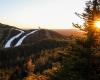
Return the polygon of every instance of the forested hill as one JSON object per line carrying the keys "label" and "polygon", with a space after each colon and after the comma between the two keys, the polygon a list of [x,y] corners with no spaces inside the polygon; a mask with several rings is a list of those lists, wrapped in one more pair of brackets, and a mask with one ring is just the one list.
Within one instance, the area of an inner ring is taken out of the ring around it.
{"label": "forested hill", "polygon": [[[42,79],[39,79],[40,77],[43,78],[42,80],[65,80],[68,78],[68,80],[72,79],[73,80],[80,80],[82,77],[82,80],[86,80],[87,74],[87,69],[86,69],[88,65],[87,62],[88,60],[86,52],[87,53],[86,47],[82,46],[84,43],[84,38],[77,38],[70,36],[66,36],[52,30],[42,29],[36,29],[24,30],[14,27],[9,27],[5,26],[7,27],[1,27],[0,30],[0,47],[1,45],[0,50],[0,80],[30,80],[28,79],[35,80],[40,80]],[[1,25],[4,26],[4,24]],[[82,76],[81,78],[79,77]]]}
{"label": "forested hill", "polygon": [[57,32],[51,30],[43,29],[34,29],[26,30],[22,29],[24,30],[15,27],[3,24],[0,24],[0,44],[1,48],[6,48],[15,47],[28,44],[35,43],[39,41],[40,41],[48,39],[57,40],[55,39],[62,40],[66,39],[66,37],[64,35],[60,34]]}

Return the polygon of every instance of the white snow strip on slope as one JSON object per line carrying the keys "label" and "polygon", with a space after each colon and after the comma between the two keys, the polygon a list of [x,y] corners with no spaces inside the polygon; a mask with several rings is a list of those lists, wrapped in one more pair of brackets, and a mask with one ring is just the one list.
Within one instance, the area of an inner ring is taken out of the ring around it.
{"label": "white snow strip on slope", "polygon": [[16,29],[14,29],[20,31],[20,33],[14,36],[8,40],[4,47],[4,48],[8,48],[11,47],[11,44],[13,40],[14,40],[24,33],[24,31]]}
{"label": "white snow strip on slope", "polygon": [[36,32],[37,31],[39,30],[35,30],[27,34],[20,39],[15,46],[15,47],[21,45],[24,39],[28,36]]}

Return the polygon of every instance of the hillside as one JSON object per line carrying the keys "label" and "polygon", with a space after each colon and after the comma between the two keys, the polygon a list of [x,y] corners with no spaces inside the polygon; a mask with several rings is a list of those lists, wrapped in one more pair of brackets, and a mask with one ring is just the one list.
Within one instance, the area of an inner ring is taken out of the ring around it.
{"label": "hillside", "polygon": [[62,40],[67,38],[65,36],[53,31],[49,30],[42,29],[40,30],[35,33],[33,34],[35,35],[31,35],[24,40],[23,43],[24,44],[28,44],[30,41],[30,43],[34,43],[40,41],[48,39],[52,39],[50,40],[54,39],[52,40],[61,39]]}
{"label": "hillside", "polygon": [[[33,34],[29,35],[28,36],[28,37],[23,40],[22,44],[24,44],[35,43],[35,42],[47,39],[66,39],[66,35],[67,37],[73,35],[79,36],[80,34],[84,34],[82,33],[78,30],[72,29],[57,29],[49,30],[41,29],[39,30]],[[16,36],[14,40],[11,42],[9,46],[11,45],[12,47],[16,45],[14,44],[17,44],[18,40],[19,40],[23,37],[25,37],[25,35],[35,30],[36,29],[25,30],[19,29],[15,27],[3,24],[0,24],[0,46],[3,47],[6,45],[7,41],[11,39],[12,37]],[[19,32],[24,31],[21,33]]]}
{"label": "hillside", "polygon": [[37,29],[25,30],[14,28],[9,28],[9,30],[5,28],[5,30],[9,31],[6,33],[5,34],[4,38],[2,38],[1,47],[7,48],[20,46],[23,45],[34,43],[36,43],[36,42],[48,39],[58,40],[56,39],[61,40],[67,39],[66,38],[66,36],[60,34],[54,31],[45,29]]}
{"label": "hillside", "polygon": [[[84,44],[84,38],[76,36],[77,31],[74,32],[74,30],[67,30],[66,29],[64,34],[63,32],[64,30],[56,30],[38,29],[23,30],[21,29],[9,27],[7,29],[7,27],[4,29],[8,31],[5,34],[4,39],[2,38],[1,46],[0,51],[0,80],[66,80],[67,77],[68,79],[68,80],[72,79],[73,80],[81,80],[81,78],[84,80],[86,80],[87,76],[86,72],[88,72],[88,69],[86,69],[88,66],[87,62],[88,60],[86,52],[87,53],[86,47],[85,49]],[[98,65],[97,63],[99,62],[98,58],[96,58],[96,65]],[[72,37],[71,35],[73,35],[77,37]],[[4,34],[4,31],[2,31],[3,33],[1,34]],[[5,28],[1,29],[2,30]],[[84,78],[83,76],[84,74]]]}
{"label": "hillside", "polygon": [[12,30],[12,29],[16,29],[16,27],[11,26],[4,24],[0,23],[0,47],[1,45],[6,38]]}

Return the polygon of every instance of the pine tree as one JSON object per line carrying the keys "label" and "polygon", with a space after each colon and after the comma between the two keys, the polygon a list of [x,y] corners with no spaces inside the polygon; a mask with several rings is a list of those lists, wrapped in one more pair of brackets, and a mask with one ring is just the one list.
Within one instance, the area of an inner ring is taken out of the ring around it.
{"label": "pine tree", "polygon": [[97,80],[96,73],[94,65],[94,61],[95,59],[93,51],[90,49],[93,47],[95,47],[97,35],[98,31],[97,33],[97,29],[95,25],[95,22],[100,19],[100,0],[95,0],[91,1],[91,0],[86,3],[86,7],[84,11],[85,11],[85,12],[81,14],[75,13],[75,14],[84,20],[84,22],[83,26],[82,26],[78,24],[74,24],[73,22],[74,27],[75,27],[86,32],[87,32],[87,38],[85,42],[85,47],[87,50],[88,57],[89,69],[88,67],[89,71],[89,79],[87,80]]}
{"label": "pine tree", "polygon": [[100,0],[95,0],[91,1],[91,0],[86,3],[86,8],[84,9],[84,13],[80,14],[76,13],[75,14],[80,17],[80,18],[84,20],[84,24],[83,25],[75,24],[73,22],[74,27],[78,28],[79,29],[87,32],[87,45],[85,46],[89,47],[93,46],[95,43],[96,36],[97,30],[95,24],[95,23],[99,18],[100,20]]}

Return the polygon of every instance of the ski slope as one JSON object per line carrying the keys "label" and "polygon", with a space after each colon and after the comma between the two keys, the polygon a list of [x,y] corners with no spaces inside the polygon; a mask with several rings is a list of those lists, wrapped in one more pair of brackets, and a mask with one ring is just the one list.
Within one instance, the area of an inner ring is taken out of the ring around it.
{"label": "ski slope", "polygon": [[20,39],[16,44],[15,47],[20,46],[25,38],[32,34],[33,34],[39,30],[35,30],[33,31],[32,31],[21,38]]}
{"label": "ski slope", "polygon": [[24,31],[16,29],[14,29],[20,31],[20,33],[16,35],[9,39],[5,45],[4,44],[4,48],[7,48],[11,47],[11,43],[17,38],[24,33]]}

